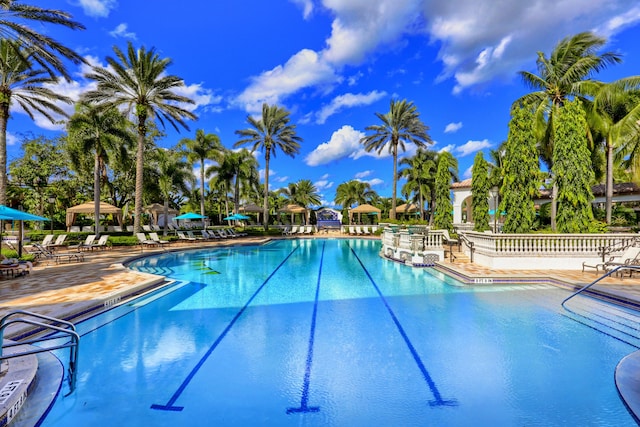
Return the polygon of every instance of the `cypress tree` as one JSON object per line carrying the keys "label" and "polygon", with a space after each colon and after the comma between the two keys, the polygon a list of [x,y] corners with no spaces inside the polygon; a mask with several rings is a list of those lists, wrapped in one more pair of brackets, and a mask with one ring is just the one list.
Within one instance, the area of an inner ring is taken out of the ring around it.
{"label": "cypress tree", "polygon": [[442,152],[438,157],[435,185],[436,187],[436,211],[434,219],[434,227],[437,229],[445,229],[453,232],[453,225],[452,206],[450,190],[451,178],[450,166],[455,160],[451,154],[447,152]]}
{"label": "cypress tree", "polygon": [[564,104],[559,110],[554,122],[555,143],[553,153],[553,172],[558,188],[558,197],[557,228],[560,233],[580,233],[587,232],[594,218],[591,204],[593,199],[591,187],[594,177],[594,173],[591,166],[590,153],[587,146],[587,125],[584,111],[581,104],[577,101],[571,101]]}
{"label": "cypress tree", "polygon": [[472,190],[472,212],[474,224],[474,231],[482,232],[490,229],[489,220],[489,213],[488,192],[489,188],[488,171],[488,164],[484,158],[482,152],[479,151],[475,157],[473,167],[471,192]]}
{"label": "cypress tree", "polygon": [[535,210],[534,199],[538,194],[538,189],[540,185],[540,170],[539,159],[534,131],[534,118],[533,111],[525,107],[514,106],[512,110],[512,117],[509,124],[509,133],[505,148],[505,155],[503,167],[503,185],[501,189],[502,199],[500,210],[507,212],[503,228],[504,233],[526,233],[530,232],[535,219]]}

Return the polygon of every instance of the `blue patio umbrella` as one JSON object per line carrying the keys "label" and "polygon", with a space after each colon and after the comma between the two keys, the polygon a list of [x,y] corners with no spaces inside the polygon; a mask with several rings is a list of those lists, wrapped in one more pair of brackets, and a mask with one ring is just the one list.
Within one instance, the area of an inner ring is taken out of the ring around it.
{"label": "blue patio umbrella", "polygon": [[0,220],[13,220],[26,221],[49,221],[49,219],[36,215],[25,212],[8,207],[4,205],[0,205]]}
{"label": "blue patio umbrella", "polygon": [[179,220],[204,219],[208,217],[193,212],[189,212],[175,217],[174,220]]}
{"label": "blue patio umbrella", "polygon": [[247,216],[242,214],[237,213],[239,214],[234,214],[224,218],[222,219],[226,221],[237,220],[245,220],[251,218]]}

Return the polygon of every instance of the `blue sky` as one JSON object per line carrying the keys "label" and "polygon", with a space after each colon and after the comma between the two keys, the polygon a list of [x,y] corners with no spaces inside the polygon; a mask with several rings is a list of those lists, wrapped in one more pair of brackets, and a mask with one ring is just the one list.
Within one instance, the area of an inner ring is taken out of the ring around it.
{"label": "blue sky", "polygon": [[[137,47],[156,48],[160,55],[174,61],[167,71],[184,79],[183,94],[193,97],[198,121],[188,123],[190,130],[177,133],[169,128],[161,146],[174,146],[182,137],[193,137],[197,128],[217,134],[229,149],[238,140],[234,130],[245,128],[247,115],[258,112],[263,102],[276,103],[289,109],[302,141],[300,153],[293,159],[281,154],[271,161],[271,190],[308,178],[318,187],[325,205],[332,205],[337,185],[352,179],[367,181],[382,196],[391,196],[392,160],[386,150],[380,155],[364,152],[359,142],[367,125],[378,124],[375,112],[387,113],[391,99],[413,100],[434,141],[433,150],[450,150],[459,161],[461,179],[470,177],[470,166],[477,151],[494,149],[507,137],[510,103],[528,91],[516,75],[519,70],[535,71],[536,51],[548,53],[559,40],[582,31],[593,30],[610,40],[605,49],[617,51],[624,55],[624,63],[599,74],[597,78],[606,81],[640,73],[640,4],[635,0],[416,0],[282,0],[210,1],[192,0],[180,4],[165,0],[39,0],[38,6],[65,10],[88,28],[81,32],[44,26],[38,28],[83,54],[92,65],[105,65],[114,45],[124,49],[129,40]],[[20,156],[19,142],[21,133],[57,135],[61,128],[37,117],[35,123],[16,108],[9,123],[8,161]],[[82,77],[88,66],[72,67],[74,82],[60,82],[55,89],[75,99],[93,84]],[[263,153],[256,153],[261,169],[264,165]]]}

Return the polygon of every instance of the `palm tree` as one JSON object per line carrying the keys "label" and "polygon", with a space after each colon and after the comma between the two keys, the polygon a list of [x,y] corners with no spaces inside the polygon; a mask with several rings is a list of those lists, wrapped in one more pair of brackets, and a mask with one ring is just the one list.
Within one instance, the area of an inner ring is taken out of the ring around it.
{"label": "palm tree", "polygon": [[214,165],[207,168],[206,176],[216,175],[218,180],[224,181],[228,183],[228,188],[233,187],[234,201],[234,213],[237,214],[240,204],[240,193],[241,185],[246,185],[250,187],[254,187],[259,183],[258,162],[247,149],[242,149],[238,151],[233,151],[229,150],[225,151],[218,165]]}
{"label": "palm tree", "polygon": [[199,162],[200,166],[200,213],[204,218],[205,214],[205,209],[204,205],[205,199],[205,161],[212,159],[219,159],[223,148],[217,135],[209,133],[206,134],[202,129],[197,129],[195,139],[184,138],[179,142],[183,148],[189,162]]}
{"label": "palm tree", "polygon": [[342,206],[344,212],[351,208],[355,204],[362,204],[369,203],[379,196],[371,188],[371,184],[357,180],[351,180],[337,186],[334,202],[335,203]]}
{"label": "palm tree", "polygon": [[68,139],[70,143],[68,147],[72,163],[77,165],[81,156],[88,152],[94,152],[94,162],[93,173],[94,177],[95,233],[100,235],[100,214],[101,178],[106,176],[106,166],[109,156],[120,158],[126,155],[126,150],[133,145],[134,138],[128,130],[126,119],[115,109],[103,111],[89,105],[80,103],[77,107],[76,112],[70,119],[67,124]]}
{"label": "palm tree", "polygon": [[194,104],[191,99],[175,93],[174,89],[185,86],[183,80],[176,76],[166,74],[166,69],[172,63],[169,58],[161,59],[154,48],[147,50],[143,47],[136,50],[129,41],[126,54],[117,47],[113,47],[116,57],[106,57],[109,68],[95,67],[84,77],[97,81],[97,88],[84,94],[86,102],[98,104],[105,108],[114,108],[125,107],[127,114],[134,113],[138,134],[137,139],[134,232],[139,232],[143,201],[143,178],[145,137],[147,133],[147,120],[157,118],[163,126],[166,119],[178,132],[178,124],[189,130],[183,119],[196,119],[195,115],[178,104]]}
{"label": "palm tree", "polygon": [[44,69],[33,69],[33,54],[25,49],[21,49],[11,41],[0,38],[0,204],[5,204],[6,200],[7,176],[6,136],[11,104],[15,102],[34,120],[34,112],[41,114],[54,124],[55,120],[51,113],[66,116],[65,112],[54,103],[59,102],[72,103],[71,99],[43,86],[43,85],[56,83],[56,78],[49,75]]}
{"label": "palm tree", "polygon": [[433,143],[428,133],[429,127],[424,124],[420,119],[416,107],[412,102],[391,100],[390,105],[390,110],[388,114],[375,113],[378,118],[382,121],[382,125],[374,125],[366,127],[366,130],[374,132],[373,134],[363,137],[360,141],[364,146],[367,152],[375,150],[380,154],[386,145],[393,156],[393,181],[391,219],[395,219],[396,213],[397,177],[397,169],[398,147],[404,152],[406,150],[405,143],[412,143],[420,147]]}
{"label": "palm tree", "polygon": [[185,193],[190,192],[187,183],[195,184],[195,180],[189,164],[182,160],[182,153],[174,150],[166,150],[158,147],[155,151],[154,156],[157,163],[158,185],[164,201],[164,235],[166,236],[168,232],[168,228],[169,202],[174,191]]}
{"label": "palm tree", "polygon": [[14,42],[9,44],[7,48],[14,51],[14,55],[21,56],[23,47],[29,50],[32,61],[40,65],[53,79],[57,72],[70,82],[71,78],[61,58],[71,60],[75,65],[84,62],[83,58],[73,50],[66,47],[47,35],[38,32],[24,24],[31,21],[39,26],[44,23],[59,25],[73,30],[86,29],[82,24],[71,19],[71,15],[63,11],[22,4],[12,0],[0,0],[0,38]]}
{"label": "palm tree", "polygon": [[[290,204],[294,204],[306,208],[312,206],[318,206],[321,202],[320,194],[314,184],[309,179],[302,179],[295,183],[289,183],[287,187],[280,189],[279,193],[285,196]],[[306,224],[309,220],[308,211],[307,210]]]}
{"label": "palm tree", "polygon": [[273,155],[274,159],[278,150],[289,156],[294,157],[299,151],[302,138],[296,134],[295,125],[290,124],[290,113],[284,108],[276,106],[270,106],[264,102],[262,109],[262,114],[260,118],[256,118],[250,115],[247,118],[247,122],[251,127],[243,130],[239,130],[235,133],[243,138],[235,143],[234,148],[248,143],[252,145],[251,151],[252,153],[258,149],[264,150],[265,166],[265,174],[264,203],[263,207],[264,211],[265,230],[268,230],[269,216],[269,172],[270,160]]}
{"label": "palm tree", "polygon": [[606,193],[605,198],[606,222],[611,223],[613,191],[614,159],[614,149],[618,151],[623,158],[637,156],[634,150],[629,151],[628,147],[636,145],[632,142],[637,138],[640,130],[638,124],[640,117],[640,76],[629,77],[607,84],[599,84],[592,103],[589,107],[587,117],[591,127],[602,137],[606,160]]}
{"label": "palm tree", "polygon": [[431,191],[433,184],[433,178],[435,174],[436,164],[432,155],[427,150],[419,149],[413,157],[405,158],[400,161],[400,165],[406,165],[407,167],[398,171],[398,178],[406,178],[407,182],[403,187],[402,192],[406,194],[415,194],[420,208],[420,218],[425,219],[424,210],[425,200],[431,201]]}
{"label": "palm tree", "polygon": [[[549,171],[553,165],[553,119],[566,100],[575,97],[587,102],[587,98],[593,90],[594,81],[590,79],[594,74],[612,64],[621,63],[621,56],[614,52],[605,52],[600,54],[596,53],[607,41],[590,32],[584,32],[564,39],[557,44],[548,59],[542,52],[538,52],[537,64],[538,74],[525,71],[519,73],[525,84],[534,91],[523,96],[513,103],[514,108],[524,105],[533,108],[536,112],[535,117],[537,133],[540,141],[540,154]],[[551,211],[552,230],[555,230],[557,187],[554,182]]]}

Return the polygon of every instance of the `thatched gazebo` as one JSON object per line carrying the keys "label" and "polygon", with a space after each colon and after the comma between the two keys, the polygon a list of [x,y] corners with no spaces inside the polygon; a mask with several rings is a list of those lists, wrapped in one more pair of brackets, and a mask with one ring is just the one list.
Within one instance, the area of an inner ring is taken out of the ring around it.
{"label": "thatched gazebo", "polygon": [[[92,201],[68,208],[66,211],[66,222],[67,230],[69,230],[75,221],[77,214],[95,214],[95,203]],[[99,205],[100,215],[113,214],[120,226],[123,224],[122,214],[122,210],[110,204],[101,201]]]}
{"label": "thatched gazebo", "polygon": [[358,222],[361,222],[361,214],[374,214],[381,215],[381,210],[369,204],[363,204],[349,210],[349,224],[353,223],[353,214],[358,214]]}

